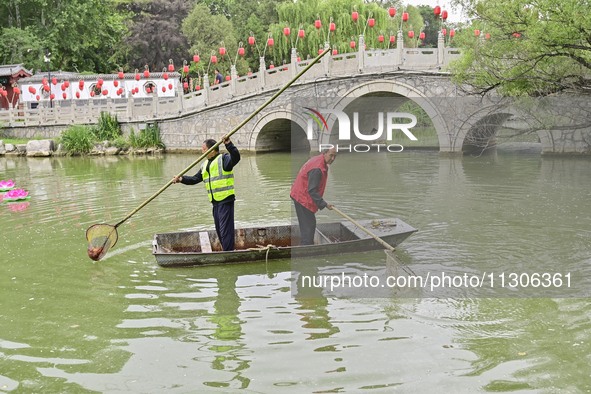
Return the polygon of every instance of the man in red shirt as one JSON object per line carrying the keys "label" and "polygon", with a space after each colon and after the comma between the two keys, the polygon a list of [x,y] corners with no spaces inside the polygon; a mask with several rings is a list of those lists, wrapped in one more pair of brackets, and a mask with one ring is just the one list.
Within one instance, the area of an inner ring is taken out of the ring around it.
{"label": "man in red shirt", "polygon": [[314,235],[316,228],[316,221],[315,212],[324,208],[332,209],[333,205],[326,202],[323,198],[324,193],[328,176],[328,166],[334,162],[337,153],[334,147],[320,154],[309,159],[301,168],[292,186],[290,196],[294,203],[300,230],[300,245],[314,245]]}

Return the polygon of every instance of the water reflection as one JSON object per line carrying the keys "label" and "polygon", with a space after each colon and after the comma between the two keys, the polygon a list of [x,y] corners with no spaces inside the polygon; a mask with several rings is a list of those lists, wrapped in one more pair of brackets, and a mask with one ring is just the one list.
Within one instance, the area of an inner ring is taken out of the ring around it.
{"label": "water reflection", "polygon": [[[288,261],[197,269],[161,269],[150,255],[150,240],[155,232],[212,227],[211,212],[203,190],[170,188],[119,229],[120,239],[111,256],[98,263],[88,261],[84,230],[93,223],[117,222],[195,158],[189,155],[171,155],[160,158],[51,158],[38,161],[22,158],[0,158],[1,178],[13,179],[33,196],[26,209],[13,213],[4,202],[0,209],[0,312],[0,391],[47,392],[199,392],[246,389],[255,392],[376,391],[435,392],[445,386],[456,392],[542,390],[558,386],[577,393],[588,386],[590,311],[585,299],[524,298],[519,290],[510,297],[489,299],[454,296],[447,298],[344,298],[317,287],[309,297],[292,296],[292,267]],[[521,270],[543,268],[573,273],[573,286],[567,296],[586,291],[591,272],[590,161],[499,154],[493,157],[446,158],[426,152],[376,156],[369,161],[342,154],[331,169],[327,197],[355,219],[399,216],[420,230],[400,246],[397,256],[418,274],[492,269]],[[238,223],[274,223],[290,218],[288,155],[245,156],[237,170]],[[382,251],[335,261],[313,261],[308,269],[311,274],[341,271],[387,273],[387,267],[370,262],[384,259]],[[320,221],[337,221],[336,215],[322,210]]]}

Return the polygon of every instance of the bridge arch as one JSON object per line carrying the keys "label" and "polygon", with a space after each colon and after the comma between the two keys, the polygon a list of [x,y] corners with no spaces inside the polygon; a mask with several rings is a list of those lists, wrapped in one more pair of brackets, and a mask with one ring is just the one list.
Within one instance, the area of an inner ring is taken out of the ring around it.
{"label": "bridge arch", "polygon": [[299,114],[287,109],[282,109],[266,113],[260,118],[256,122],[248,135],[248,149],[252,151],[259,152],[289,151],[302,150],[310,151],[315,142],[307,140],[306,131],[306,120]]}
{"label": "bridge arch", "polygon": [[[449,151],[451,147],[450,132],[444,117],[438,106],[421,91],[412,86],[396,80],[380,79],[365,82],[354,87],[345,92],[342,96],[334,102],[333,108],[337,109],[341,109],[353,99],[384,93],[389,93],[410,99],[424,110],[431,120],[435,129],[440,146],[440,150],[445,151]],[[319,143],[326,144],[330,143],[331,134],[322,134]],[[329,122],[329,130],[333,130],[334,123],[337,121],[331,118]]]}

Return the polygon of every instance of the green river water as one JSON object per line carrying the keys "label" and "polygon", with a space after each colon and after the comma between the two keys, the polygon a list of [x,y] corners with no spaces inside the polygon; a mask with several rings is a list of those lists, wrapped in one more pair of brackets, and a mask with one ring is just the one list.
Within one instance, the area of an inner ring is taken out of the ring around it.
{"label": "green river water", "polygon": [[[255,393],[420,393],[453,392],[583,393],[591,390],[591,305],[589,301],[591,262],[591,160],[504,153],[475,157],[447,158],[433,152],[406,152],[394,154],[340,154],[331,169],[326,198],[356,219],[398,217],[420,230],[399,246],[395,255],[418,275],[445,273],[456,275],[492,272],[495,278],[512,273],[559,273],[565,281],[532,291],[528,286],[499,289],[450,289],[443,293],[417,292],[409,296],[341,297],[319,288],[315,297],[293,296],[291,261],[194,268],[161,268],[150,253],[154,233],[212,228],[211,208],[202,186],[174,185],[119,227],[119,242],[102,261],[94,262],[87,257],[84,230],[94,223],[116,223],[196,158],[192,156],[59,158],[0,157],[0,179],[12,179],[32,196],[24,205],[0,203],[0,393],[224,393],[241,391]],[[306,158],[279,153],[244,157],[236,168],[236,226],[290,223],[291,166],[298,167]],[[383,251],[338,257],[358,267],[370,261],[384,261]],[[337,214],[325,210],[318,213],[318,221],[340,220]],[[312,268],[327,262],[327,258],[310,261]]]}

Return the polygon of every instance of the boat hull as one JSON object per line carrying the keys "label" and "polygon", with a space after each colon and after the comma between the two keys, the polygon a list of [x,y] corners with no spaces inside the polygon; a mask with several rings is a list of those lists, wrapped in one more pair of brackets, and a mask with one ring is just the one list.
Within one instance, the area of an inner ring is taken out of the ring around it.
{"label": "boat hull", "polygon": [[[352,223],[344,222],[318,224],[316,245],[296,246],[299,242],[299,227],[289,225],[245,228],[236,230],[236,251],[221,251],[221,247],[215,231],[195,231],[155,234],[153,242],[153,254],[158,264],[164,267],[233,264],[265,260],[285,259],[360,252],[384,249],[383,245]],[[394,248],[417,230],[398,218],[358,221],[363,225]]]}

